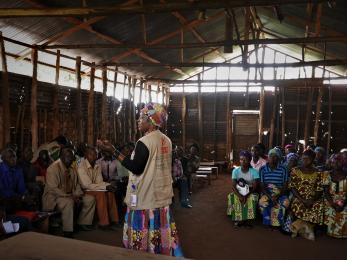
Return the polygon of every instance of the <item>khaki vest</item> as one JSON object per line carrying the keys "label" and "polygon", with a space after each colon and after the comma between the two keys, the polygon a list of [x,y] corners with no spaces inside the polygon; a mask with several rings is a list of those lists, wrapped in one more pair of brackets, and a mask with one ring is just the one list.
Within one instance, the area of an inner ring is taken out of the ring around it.
{"label": "khaki vest", "polygon": [[[156,130],[141,138],[139,141],[143,142],[149,151],[149,157],[143,173],[139,177],[130,172],[129,181],[125,202],[132,210],[153,209],[164,207],[171,204],[173,195],[172,182],[172,177],[171,173],[172,169],[172,147],[171,140],[165,135],[158,130]],[[131,207],[130,198],[131,194],[137,194],[137,207]],[[136,186],[135,191],[132,187],[132,184]]]}

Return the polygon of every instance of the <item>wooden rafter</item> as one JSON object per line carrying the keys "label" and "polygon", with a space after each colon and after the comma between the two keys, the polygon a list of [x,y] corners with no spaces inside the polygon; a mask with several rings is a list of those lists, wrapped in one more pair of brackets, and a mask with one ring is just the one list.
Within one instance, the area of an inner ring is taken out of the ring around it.
{"label": "wooden rafter", "polygon": [[33,17],[82,17],[101,16],[119,14],[133,14],[156,13],[162,13],[176,11],[203,10],[210,9],[232,8],[250,6],[268,6],[290,4],[315,3],[328,2],[321,0],[258,0],[248,1],[238,0],[230,1],[204,0],[197,2],[175,2],[163,4],[149,4],[143,5],[136,4],[129,6],[116,5],[99,7],[75,7],[53,8],[0,8],[0,18],[10,18]]}

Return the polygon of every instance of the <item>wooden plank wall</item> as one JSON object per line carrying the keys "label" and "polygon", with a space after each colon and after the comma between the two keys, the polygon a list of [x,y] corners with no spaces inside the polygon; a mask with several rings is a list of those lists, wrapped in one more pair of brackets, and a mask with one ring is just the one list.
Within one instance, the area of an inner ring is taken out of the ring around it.
{"label": "wooden plank wall", "polygon": [[[214,160],[225,160],[227,152],[227,97],[228,93],[202,93],[203,146],[202,147],[202,155],[204,159]],[[286,115],[285,120],[285,131],[284,142],[289,143],[304,139],[304,132],[306,112],[306,104],[308,91],[300,87],[300,93],[296,87],[286,88],[284,99]],[[347,146],[347,101],[347,89],[336,87],[332,89],[331,140],[331,149],[335,152]],[[171,138],[174,144],[182,145],[182,123],[181,119],[182,103],[182,93],[171,93],[169,111],[168,134]],[[198,93],[185,93],[187,100],[186,141],[187,146],[193,143],[199,143],[198,136]],[[318,144],[326,148],[328,135],[329,103],[328,105],[329,95],[328,87],[324,87],[322,95],[321,112],[318,133]],[[246,97],[244,93],[230,92],[230,110],[242,109],[259,110],[259,93],[249,93],[249,106],[245,108],[245,101]],[[264,114],[264,130],[270,130],[270,125],[274,96],[273,92],[265,91]],[[278,109],[275,113],[275,128],[273,145],[281,145],[282,138],[281,127],[281,115]],[[312,137],[311,142],[313,143],[315,119],[317,97],[319,88],[315,88],[313,93],[312,116],[309,125],[309,136]],[[270,133],[262,138],[264,143],[268,146]],[[215,105],[216,111],[213,110]],[[297,111],[299,116],[297,119]]]}
{"label": "wooden plank wall", "polygon": [[[9,74],[10,89],[11,123],[11,142],[18,143],[19,149],[31,145],[31,120],[30,109],[31,87],[31,77],[15,74]],[[78,120],[76,111],[77,89],[62,86],[58,86],[59,128],[58,133],[65,135],[73,141],[77,143],[81,136],[78,132]],[[37,101],[38,129],[38,145],[56,138],[53,135],[54,120],[53,113],[53,106],[54,84],[38,82]],[[106,138],[117,144],[121,144],[124,136],[124,141],[134,141],[126,137],[130,135],[125,131],[131,131],[130,128],[123,131],[119,129],[122,124],[120,121],[123,116],[128,114],[128,110],[133,106],[132,102],[128,100],[122,100],[123,104],[118,100],[108,96],[106,99],[107,104],[106,109]],[[95,96],[94,137],[94,141],[101,136],[101,115],[102,93],[95,92]],[[82,118],[81,122],[83,139],[87,141],[87,108],[89,91],[85,90],[81,90],[81,112]],[[116,125],[118,129],[114,130],[113,117],[116,121]],[[2,108],[2,101],[0,98],[0,111]],[[116,112],[121,105],[121,109],[117,115]],[[0,83],[0,92],[3,85]],[[0,114],[0,122],[2,122],[1,114]]]}

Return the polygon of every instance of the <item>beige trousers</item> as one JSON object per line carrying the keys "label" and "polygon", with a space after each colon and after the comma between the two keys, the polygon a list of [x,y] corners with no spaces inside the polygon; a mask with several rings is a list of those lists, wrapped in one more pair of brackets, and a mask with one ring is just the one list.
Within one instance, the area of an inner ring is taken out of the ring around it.
{"label": "beige trousers", "polygon": [[[71,198],[65,198],[61,197],[63,198],[57,198],[56,202],[58,211],[60,211],[62,215],[63,231],[66,232],[73,232],[74,210],[74,200]],[[82,209],[79,215],[78,220],[78,224],[83,225],[91,225],[93,220],[95,209],[95,198],[92,196],[88,195],[84,195],[82,198]]]}

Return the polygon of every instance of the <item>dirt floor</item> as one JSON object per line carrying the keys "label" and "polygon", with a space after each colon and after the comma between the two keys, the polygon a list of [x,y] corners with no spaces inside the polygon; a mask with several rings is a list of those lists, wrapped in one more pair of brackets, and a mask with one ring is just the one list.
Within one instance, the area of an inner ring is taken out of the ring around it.
{"label": "dirt floor", "polygon": [[[282,260],[289,259],[313,259],[317,260],[322,259],[346,259],[347,240],[342,240],[330,238],[325,235],[319,235],[314,242],[299,238],[292,239],[291,237],[278,232],[266,229],[258,222],[252,230],[242,229],[234,230],[231,220],[226,217],[226,197],[230,189],[231,182],[228,175],[220,175],[217,180],[213,180],[211,187],[206,184],[196,187],[192,196],[192,200],[193,209],[184,209],[175,204],[174,213],[183,249],[186,257],[202,260],[213,259],[219,260],[235,258],[240,259],[250,259],[254,257],[258,259],[278,259]],[[122,234],[121,228],[119,231],[105,231],[97,230],[90,232],[80,232],[75,239],[91,241],[116,246],[122,246],[121,240]]]}

